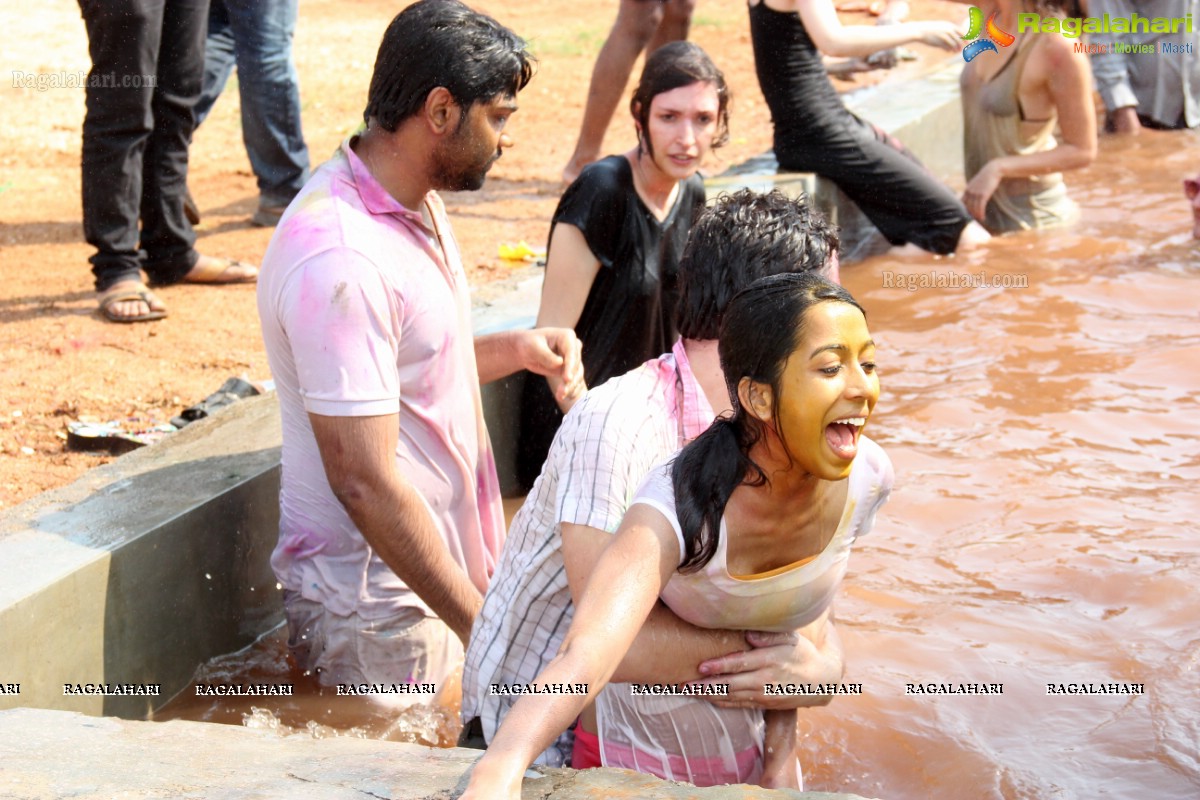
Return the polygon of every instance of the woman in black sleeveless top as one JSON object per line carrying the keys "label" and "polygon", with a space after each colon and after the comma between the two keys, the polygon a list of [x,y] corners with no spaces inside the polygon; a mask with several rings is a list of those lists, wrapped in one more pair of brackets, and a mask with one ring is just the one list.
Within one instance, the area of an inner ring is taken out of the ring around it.
{"label": "woman in black sleeveless top", "polygon": [[950,22],[927,21],[885,26],[841,26],[831,0],[751,0],[749,12],[757,75],[775,125],[775,154],[781,169],[816,173],[835,182],[864,212],[892,244],[911,243],[939,255],[953,252],[960,246],[986,241],[988,234],[974,221],[959,198],[925,169],[898,141],[848,111],[835,91],[822,64],[822,53],[837,56],[861,56],[916,41],[954,51],[961,44],[956,27]]}

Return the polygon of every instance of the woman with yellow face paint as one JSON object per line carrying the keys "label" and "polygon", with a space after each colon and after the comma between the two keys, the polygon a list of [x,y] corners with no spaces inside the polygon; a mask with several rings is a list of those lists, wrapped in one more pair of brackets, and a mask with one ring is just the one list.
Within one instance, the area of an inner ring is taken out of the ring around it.
{"label": "woman with yellow face paint", "polygon": [[704,786],[746,782],[780,788],[801,788],[794,748],[796,713],[731,707],[720,703],[718,682],[680,688],[606,684],[653,606],[661,598],[678,616],[700,627],[784,631],[800,629],[817,644],[822,642],[853,541],[869,530],[892,485],[892,468],[883,450],[861,434],[880,396],[874,349],[862,309],[844,289],[812,274],[789,274],[763,278],[733,298],[721,325],[719,354],[734,409],[646,478],[618,531],[588,581],[559,654],[533,683],[533,688],[586,687],[586,692],[526,694],[512,709],[474,772],[464,800],[519,798],[523,771],[592,699],[597,705],[597,746],[603,763]]}

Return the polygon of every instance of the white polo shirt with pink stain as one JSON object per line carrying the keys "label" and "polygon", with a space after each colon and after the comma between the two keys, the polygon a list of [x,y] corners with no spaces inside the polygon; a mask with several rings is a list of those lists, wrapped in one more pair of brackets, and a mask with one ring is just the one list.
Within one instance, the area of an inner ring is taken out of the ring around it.
{"label": "white polo shirt with pink stain", "polygon": [[504,526],[497,478],[482,415],[466,281],[460,257],[439,197],[431,191],[420,212],[406,209],[380,186],[352,150],[348,139],[337,154],[316,172],[281,220],[263,260],[258,285],[259,318],[281,409],[283,436],[280,536],[270,562],[283,586],[337,613],[376,619],[409,609],[434,617],[433,613],[370,548],[330,489],[307,414],[332,416],[399,415],[399,440],[395,454],[397,468],[421,495],[450,553],[480,591],[484,592],[504,542]]}

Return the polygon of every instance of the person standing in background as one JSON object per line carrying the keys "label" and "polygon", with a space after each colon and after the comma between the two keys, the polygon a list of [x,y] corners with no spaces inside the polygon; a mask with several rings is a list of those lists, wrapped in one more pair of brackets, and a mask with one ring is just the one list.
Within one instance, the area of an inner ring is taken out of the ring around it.
{"label": "person standing in background", "polygon": [[309,177],[310,158],[302,133],[298,79],[292,48],[299,0],[212,0],[208,20],[203,87],[196,109],[196,127],[203,123],[223,89],[236,63],[243,139],[250,163],[256,177],[260,195],[258,207],[250,222],[259,227],[273,227]]}
{"label": "person standing in background", "polygon": [[[1200,125],[1200,40],[1200,28],[1193,27],[1191,32],[1160,33],[1140,30],[1122,34],[1108,32],[1089,34],[1089,44],[1107,45],[1107,52],[1090,54],[1090,62],[1097,89],[1106,110],[1105,131],[1120,134],[1136,134],[1144,127],[1159,129],[1195,128]],[[1081,4],[1085,14],[1092,17],[1128,17],[1134,12],[1145,18],[1182,18],[1190,14],[1195,26],[1200,20],[1200,0],[1088,0]],[[1118,43],[1135,46],[1149,45],[1155,49],[1152,53],[1118,52],[1111,46]]]}
{"label": "person standing in background", "polygon": [[234,260],[199,255],[194,248],[195,234],[184,212],[189,148],[194,128],[194,110],[202,84],[205,22],[209,0],[78,0],[88,36],[92,64],[87,87],[82,153],[82,202],[85,239],[97,252],[90,258],[100,312],[108,321],[126,323],[157,320],[167,316],[165,307],[141,279],[144,270],[151,286],[165,286],[181,282],[214,284],[254,282],[258,269]]}
{"label": "person standing in background", "polygon": [[[991,233],[1058,227],[1070,224],[1078,217],[1078,208],[1068,196],[1062,173],[1089,166],[1097,154],[1096,115],[1086,56],[1075,49],[1071,39],[1058,35],[1021,35],[1001,52],[981,54],[968,62],[960,76],[964,129],[964,167],[968,182],[962,196],[967,208]],[[994,13],[996,26],[1003,31],[1018,30],[1018,15],[1032,13],[1064,17],[1061,0],[999,0],[983,6],[983,14]]]}
{"label": "person standing in background", "polygon": [[627,85],[638,56],[644,53],[647,57],[668,42],[687,39],[696,0],[619,0],[617,19],[598,55],[591,78],[580,133],[573,153],[562,175],[564,183],[573,183],[585,166],[599,158],[605,134]]}

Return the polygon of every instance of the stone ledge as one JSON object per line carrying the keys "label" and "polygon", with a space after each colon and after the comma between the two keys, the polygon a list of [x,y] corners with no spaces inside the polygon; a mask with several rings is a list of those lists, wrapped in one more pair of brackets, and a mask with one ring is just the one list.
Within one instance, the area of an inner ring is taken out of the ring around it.
{"label": "stone ledge", "polygon": [[[94,800],[158,798],[241,798],[303,800],[451,800],[460,794],[479,750],[429,748],[416,745],[347,738],[315,739],[305,734],[282,736],[270,731],[181,721],[162,723],[92,718],[69,712],[17,709],[0,713],[0,796],[23,800]],[[604,769],[582,771],[545,769],[541,778],[525,781],[522,800],[593,800],[599,797],[678,800],[769,800],[776,797],[797,800],[863,800],[856,795],[767,790],[743,785],[700,789],[622,770]]]}
{"label": "stone ledge", "polygon": [[[207,659],[242,648],[282,620],[281,600],[268,561],[278,526],[279,447],[280,433],[275,397],[271,395],[244,400],[193,424],[163,442],[136,451],[90,471],[67,487],[43,494],[0,514],[0,629],[5,631],[6,646],[0,649],[0,677],[23,683],[23,696],[0,695],[0,709],[20,704],[140,718],[188,685],[197,666]],[[63,683],[160,683],[158,698],[63,696]]]}

